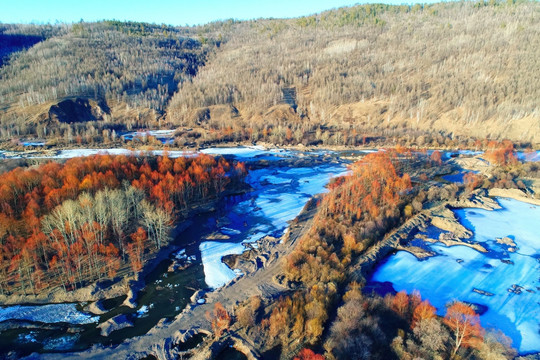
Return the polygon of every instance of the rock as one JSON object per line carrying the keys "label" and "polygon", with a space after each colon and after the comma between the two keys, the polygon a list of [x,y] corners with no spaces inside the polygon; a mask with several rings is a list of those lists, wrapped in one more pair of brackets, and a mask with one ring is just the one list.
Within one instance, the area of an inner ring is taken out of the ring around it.
{"label": "rock", "polygon": [[197,300],[203,299],[206,293],[207,292],[203,290],[199,290],[195,292],[190,298],[191,303],[195,303],[199,301]]}
{"label": "rock", "polygon": [[482,295],[489,296],[494,296],[494,294],[486,291],[475,288],[474,287],[472,291],[478,293]]}
{"label": "rock", "polygon": [[107,105],[104,101],[96,101],[91,99],[79,98],[69,99],[63,100],[54,105],[51,106],[48,113],[49,119],[51,121],[66,123],[83,122],[90,121],[103,120],[103,116],[109,113],[110,111]]}
{"label": "rock", "polygon": [[487,249],[483,247],[480,243],[472,242],[467,242],[460,239],[455,236],[454,234],[450,233],[441,233],[439,237],[439,241],[449,247],[452,246],[460,245],[469,247],[483,253],[487,253],[488,251]]}
{"label": "rock", "polygon": [[420,247],[414,246],[399,246],[395,249],[408,252],[415,256],[418,260],[423,260],[430,257],[434,256],[437,254],[435,252],[424,249]]}
{"label": "rock", "polygon": [[503,197],[512,198],[520,201],[525,202],[536,205],[540,205],[540,200],[528,197],[526,193],[518,189],[506,189],[494,188],[489,190],[489,196],[494,197]]}
{"label": "rock", "polygon": [[219,232],[214,232],[206,237],[206,240],[229,240],[230,238],[230,236]]}
{"label": "rock", "polygon": [[127,306],[133,309],[137,307],[136,298],[137,297],[135,291],[134,293],[133,289],[130,289],[127,294],[127,298],[124,301],[122,305]]}
{"label": "rock", "polygon": [[477,189],[472,192],[473,193],[463,194],[459,199],[449,202],[449,205],[455,208],[478,208],[488,210],[502,209],[496,200],[489,197],[487,191],[484,189]]}
{"label": "rock", "polygon": [[85,310],[93,314],[98,315],[104,314],[108,311],[103,307],[103,305],[101,301],[96,301],[91,303],[86,307],[86,309]]}
{"label": "rock", "polygon": [[521,294],[524,289],[522,286],[515,284],[513,284],[507,291],[511,293],[517,294],[517,295]]}
{"label": "rock", "polygon": [[110,335],[114,331],[129,327],[133,327],[133,323],[127,319],[126,315],[118,315],[97,326],[101,329],[101,335],[106,337]]}
{"label": "rock", "polygon": [[431,221],[432,225],[438,228],[452,233],[459,238],[468,238],[472,237],[473,233],[462,225],[459,222],[455,216],[454,212],[446,207],[442,207],[432,213],[432,217]]}
{"label": "rock", "polygon": [[516,243],[510,238],[508,237],[505,237],[501,238],[497,238],[496,241],[497,243],[507,245],[512,247],[516,247]]}

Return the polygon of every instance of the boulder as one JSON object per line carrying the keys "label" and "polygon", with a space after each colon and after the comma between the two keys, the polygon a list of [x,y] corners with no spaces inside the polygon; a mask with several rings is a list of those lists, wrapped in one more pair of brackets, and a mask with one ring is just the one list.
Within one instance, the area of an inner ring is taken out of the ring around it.
{"label": "boulder", "polygon": [[126,315],[118,315],[97,326],[101,329],[101,335],[106,337],[110,335],[114,331],[129,327],[134,327],[133,322],[129,321]]}
{"label": "boulder", "polygon": [[107,311],[104,307],[101,301],[97,301],[90,303],[85,310],[93,314],[97,315],[101,315],[107,312]]}

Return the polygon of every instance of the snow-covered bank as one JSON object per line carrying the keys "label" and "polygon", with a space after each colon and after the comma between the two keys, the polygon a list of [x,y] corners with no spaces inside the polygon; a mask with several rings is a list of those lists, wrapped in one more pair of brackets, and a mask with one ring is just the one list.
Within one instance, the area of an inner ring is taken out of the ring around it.
{"label": "snow-covered bank", "polygon": [[199,248],[201,252],[201,257],[204,268],[205,280],[208,286],[215,289],[224,285],[237,276],[237,274],[221,261],[222,257],[229,254],[239,254],[243,252],[244,246],[240,243],[221,242],[211,241],[205,241],[200,244]]}
{"label": "snow-covered bank", "polygon": [[0,321],[13,320],[26,320],[47,323],[55,323],[64,322],[74,324],[87,324],[99,321],[99,317],[90,315],[79,311],[76,308],[76,304],[70,303],[66,303],[64,304],[32,305],[17,305],[0,308]]}
{"label": "snow-covered bank", "polygon": [[[540,220],[540,207],[515,200],[498,198],[503,209],[492,211],[473,209],[459,209],[456,213],[463,225],[474,231],[473,240],[480,243],[490,251],[484,254],[463,246],[447,247],[439,243],[430,246],[438,255],[419,262],[412,254],[401,251],[391,257],[376,270],[370,281],[385,282],[392,282],[395,289],[410,292],[416,289],[436,306],[440,314],[445,314],[445,304],[455,299],[487,306],[488,310],[480,317],[483,327],[500,329],[513,340],[513,346],[523,353],[540,351],[540,335],[537,328],[540,321],[539,294],[537,289],[540,285],[538,276],[540,268],[538,261],[540,242],[540,236],[537,231]],[[495,240],[506,237],[517,243],[517,249],[514,253],[509,246]],[[489,296],[473,291],[473,288],[494,294]]]}

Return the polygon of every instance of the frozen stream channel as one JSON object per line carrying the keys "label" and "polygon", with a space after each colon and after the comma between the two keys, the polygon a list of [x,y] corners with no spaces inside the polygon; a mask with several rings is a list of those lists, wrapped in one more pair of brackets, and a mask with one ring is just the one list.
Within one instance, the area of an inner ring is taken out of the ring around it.
{"label": "frozen stream channel", "polygon": [[[371,282],[391,282],[396,291],[405,290],[410,293],[416,289],[436,307],[442,316],[445,312],[445,304],[454,300],[458,300],[487,306],[487,311],[480,316],[483,328],[498,328],[513,340],[513,345],[521,353],[540,352],[540,285],[539,281],[540,235],[538,231],[540,223],[540,207],[510,199],[497,198],[503,209],[492,211],[473,209],[460,209],[455,211],[462,224],[474,232],[473,240],[481,243],[489,252],[484,254],[465,246],[447,247],[439,243],[430,246],[438,255],[419,262],[411,253],[399,251],[378,267],[371,278]],[[514,252],[510,246],[498,243],[495,239],[507,237],[515,242],[517,247]],[[485,295],[472,291],[474,289],[490,292],[492,296]]]}

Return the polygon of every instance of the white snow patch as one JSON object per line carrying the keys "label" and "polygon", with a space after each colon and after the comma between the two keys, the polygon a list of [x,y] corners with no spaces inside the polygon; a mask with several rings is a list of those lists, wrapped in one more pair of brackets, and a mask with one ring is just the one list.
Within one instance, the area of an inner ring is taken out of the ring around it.
{"label": "white snow patch", "polygon": [[150,308],[146,305],[144,305],[138,310],[137,311],[137,317],[143,317],[147,315]]}
{"label": "white snow patch", "polygon": [[233,155],[237,157],[246,158],[254,157],[270,152],[261,146],[249,146],[247,147],[236,147],[214,148],[209,148],[200,150],[201,153],[213,155]]}
{"label": "white snow patch", "polygon": [[220,232],[226,235],[233,236],[233,235],[237,235],[241,234],[241,231],[234,229],[226,227],[222,227],[220,230]]}
{"label": "white snow patch", "polygon": [[229,254],[241,254],[244,250],[244,246],[240,243],[219,242],[213,241],[204,241],[199,245],[205,277],[205,281],[208,286],[215,289],[224,285],[233,279],[237,276],[227,265],[222,262],[222,257]]}

